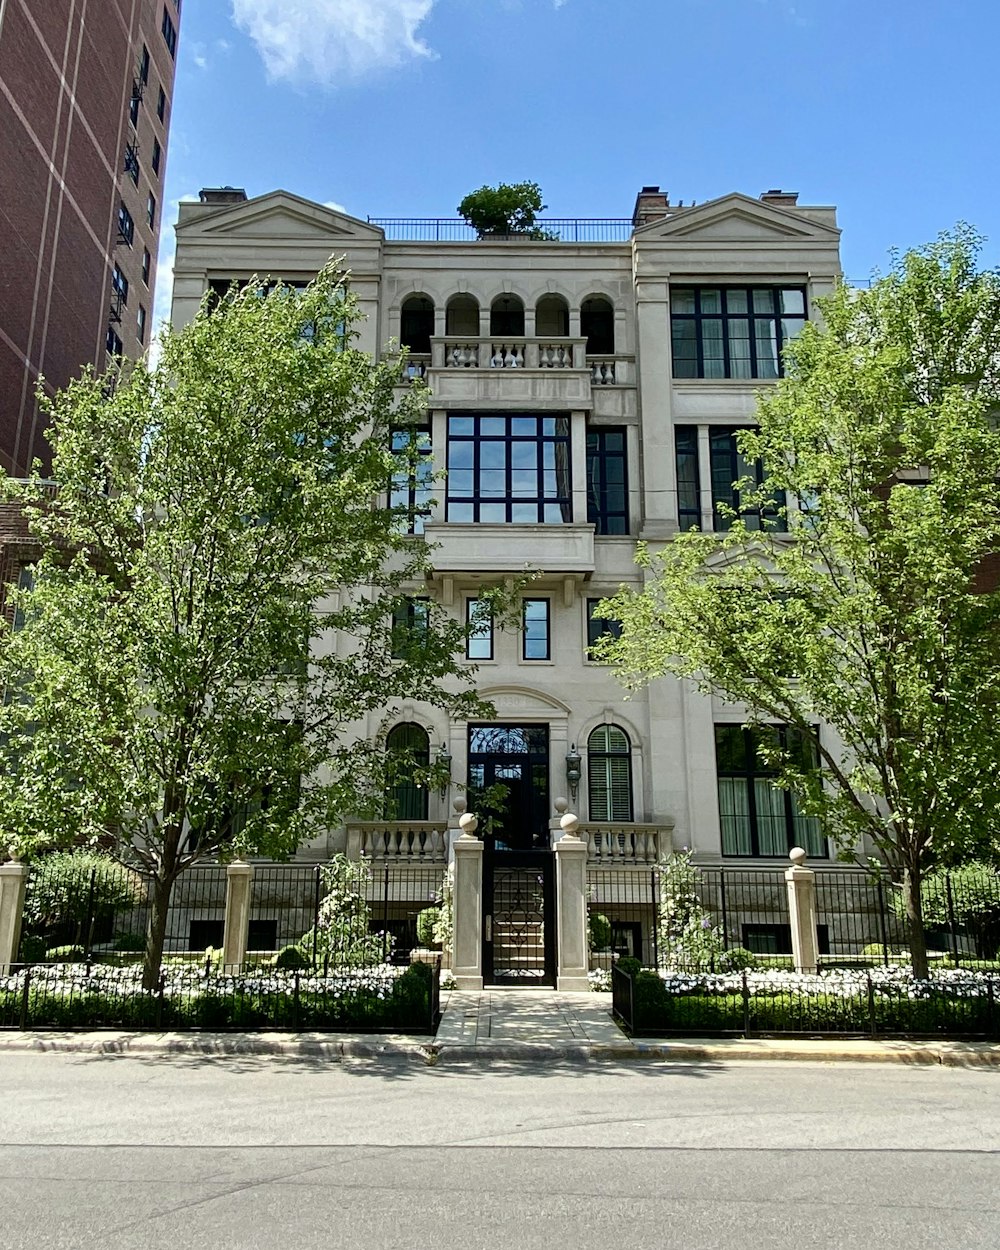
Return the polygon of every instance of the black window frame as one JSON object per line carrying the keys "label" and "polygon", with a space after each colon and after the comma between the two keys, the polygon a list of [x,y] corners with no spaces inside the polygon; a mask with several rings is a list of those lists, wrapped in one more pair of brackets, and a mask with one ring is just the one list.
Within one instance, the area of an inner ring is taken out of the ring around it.
{"label": "black window frame", "polygon": [[134,241],[134,219],[124,202],[120,201],[117,217],[118,239],[131,248]]}
{"label": "black window frame", "polygon": [[389,491],[389,506],[399,509],[401,518],[406,521],[402,531],[409,534],[423,534],[426,521],[431,517],[434,477],[432,431],[428,422],[417,424],[395,425],[390,428],[390,448],[396,455],[411,454],[410,447],[416,442],[416,462],[410,462],[392,475]]}
{"label": "black window frame", "polygon": [[[626,426],[588,426],[586,435],[587,521],[595,525],[595,534],[602,536],[626,536],[630,533],[629,518],[628,463],[628,435]],[[621,483],[612,481],[615,464],[620,464]],[[612,506],[609,497],[620,491],[619,506]],[[621,438],[621,447],[613,449],[608,445],[613,438]]]}
{"label": "black window frame", "polygon": [[158,89],[157,108],[157,117],[162,123],[165,119],[166,105],[166,94],[164,89],[161,84]]}
{"label": "black window frame", "polygon": [[141,278],[144,285],[149,286],[149,282],[151,270],[151,255],[148,249],[144,247],[141,268]]}
{"label": "black window frame", "polygon": [[679,425],[674,428],[675,440],[675,463],[677,484],[678,524],[680,530],[685,533],[692,528],[701,528],[701,488],[698,437],[698,427],[694,425]]}
{"label": "black window frame", "polygon": [[141,96],[133,91],[129,101],[129,111],[128,109],[129,120],[133,128],[137,128],[141,101]]}
{"label": "black window frame", "polygon": [[587,643],[588,652],[601,638],[609,635],[617,639],[621,637],[622,631],[622,624],[618,621],[596,616],[595,612],[597,605],[601,602],[601,598],[586,598],[586,620]]}
{"label": "black window frame", "polygon": [[147,309],[140,303],[137,310],[137,338],[140,344],[144,344],[146,340],[147,318]]}
{"label": "black window frame", "polygon": [[[546,414],[519,412],[448,413],[447,439],[446,520],[453,523],[532,524],[558,525],[572,523],[571,417],[568,413]],[[534,473],[535,493],[531,495],[514,494],[514,472]],[[504,473],[504,494],[483,494],[485,473]],[[484,454],[489,447],[504,448],[501,465],[483,464]],[[535,447],[532,464],[516,464],[518,448]],[[457,448],[472,446],[471,465],[455,464]],[[469,475],[472,491],[456,490],[456,475],[460,473]],[[554,474],[555,493],[546,493],[546,476]],[[547,450],[552,447],[552,468],[546,466]],[[559,513],[559,519],[549,519],[549,511]],[[458,426],[460,421],[468,423],[468,428]]]}
{"label": "black window frame", "polygon": [[148,223],[151,228],[155,227],[157,207],[157,200],[155,194],[150,190],[147,197],[146,214]]}
{"label": "black window frame", "polygon": [[[595,727],[588,736],[586,749],[588,776],[588,812],[590,821],[610,824],[634,822],[634,800],[631,738],[622,726],[615,724],[606,724]],[[627,815],[615,815],[615,802],[623,797],[622,791],[616,791],[616,784],[622,783],[622,776],[616,776],[611,764],[611,760],[624,760],[626,764],[624,786]],[[625,744],[625,750],[613,750],[607,745],[597,748],[593,744],[600,734],[610,738],[610,730],[620,734]],[[607,804],[606,815],[594,809],[599,806],[600,794],[595,794],[599,777],[599,767],[603,767],[606,786],[605,796]]]}
{"label": "black window frame", "polygon": [[153,139],[151,157],[151,167],[154,173],[158,176],[160,172],[160,168],[162,157],[162,148],[158,139],[154,135]]}
{"label": "black window frame", "polygon": [[[521,659],[526,662],[542,662],[551,660],[551,599],[546,596],[531,596],[522,599],[521,622]],[[529,646],[540,640],[529,626],[537,624],[537,620],[529,621],[528,606],[537,605],[544,605],[544,611],[539,620],[544,624],[544,634],[543,638],[544,654],[529,654]]]}
{"label": "black window frame", "polygon": [[[741,501],[741,494],[734,484],[748,475],[752,477],[759,488],[767,477],[762,460],[751,463],[743,458],[737,446],[737,434],[747,426],[709,426],[709,468],[712,499],[713,531],[727,532],[736,519],[741,520],[746,528],[781,533],[787,532],[787,516],[779,514],[787,507],[785,491],[775,490],[772,499],[773,506],[760,509],[744,510]],[[738,518],[731,517],[720,512],[719,503],[738,512]]]}
{"label": "black window frame", "polygon": [[172,59],[176,56],[177,30],[166,6],[164,4],[161,31],[167,48]]}
{"label": "black window frame", "polygon": [[123,306],[128,306],[129,286],[129,280],[117,263],[113,263],[113,268],[111,282],[112,292],[120,298],[120,301]]}
{"label": "black window frame", "polygon": [[106,350],[108,355],[119,357],[123,356],[124,350],[122,340],[113,327],[109,326],[106,338]]}
{"label": "black window frame", "polygon": [[430,625],[430,599],[426,596],[402,596],[396,603],[393,610],[390,629],[390,655],[393,660],[411,660],[426,648]]}
{"label": "black window frame", "polygon": [[147,45],[143,42],[138,67],[138,77],[143,86],[148,85],[150,62],[150,54]]}
{"label": "black window frame", "polygon": [[[466,639],[466,658],[473,661],[494,660],[494,644],[495,624],[492,609],[490,609],[488,619],[473,623],[473,618],[477,611],[477,607],[482,601],[478,597],[470,596],[465,600],[466,608],[465,617],[467,630]],[[485,654],[473,654],[474,643],[486,642]]]}
{"label": "black window frame", "polygon": [[[783,376],[782,353],[785,345],[808,321],[808,294],[804,284],[773,285],[684,285],[671,286],[671,338],[672,376],[676,379],[707,379],[765,380]],[[709,323],[719,327],[722,353],[721,372],[706,372],[704,326]],[[762,372],[758,351],[758,325],[771,324],[775,349],[775,372]],[[748,372],[733,371],[732,340],[744,337],[731,335],[731,327],[739,322],[746,322]],[[682,339],[678,331],[682,325],[694,325],[695,358],[676,350]],[[783,312],[781,304],[784,294],[802,296],[802,312]],[[693,295],[694,311],[675,311],[675,298]],[[719,311],[704,311],[701,304],[710,293],[719,297]],[[766,312],[756,309],[757,296],[769,296],[771,306]],[[786,333],[785,322],[797,322],[796,333]],[[729,307],[738,300],[743,300],[745,308]],[[680,368],[682,362],[691,362],[691,368]]]}
{"label": "black window frame", "polygon": [[[779,850],[762,852],[756,785],[757,781],[771,781],[777,774],[760,759],[757,748],[759,740],[765,731],[776,735],[782,749],[790,751],[805,748],[806,738],[797,729],[783,725],[769,725],[752,728],[741,724],[715,723],[714,730],[717,782],[720,810],[720,843],[722,855],[727,858],[784,859],[794,846],[803,845],[811,858],[829,859],[829,843],[817,826],[812,844],[808,835],[804,839],[796,832],[795,819],[809,819],[798,815],[794,795],[788,790],[779,790],[772,785],[771,789],[781,798],[786,846]],[[725,781],[743,781],[749,834],[750,851],[727,848],[721,783]],[[723,735],[740,736],[740,750],[733,753],[742,756],[744,766],[723,768],[721,753]],[[812,732],[812,755],[818,768],[818,727],[814,726]]]}

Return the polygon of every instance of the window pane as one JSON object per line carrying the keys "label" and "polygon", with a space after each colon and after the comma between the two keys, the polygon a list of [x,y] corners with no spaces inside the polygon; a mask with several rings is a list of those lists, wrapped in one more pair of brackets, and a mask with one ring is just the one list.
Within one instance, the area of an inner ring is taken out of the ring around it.
{"label": "window pane", "polygon": [[747,296],[747,292],[744,290],[729,289],[726,293],[726,300],[727,312],[730,314],[737,314],[748,312]]}
{"label": "window pane", "polygon": [[753,308],[755,313],[773,314],[775,310],[774,292],[769,288],[758,288],[753,291]]}
{"label": "window pane", "polygon": [[717,289],[702,289],[700,292],[700,310],[702,315],[709,314],[718,314],[722,312],[721,299],[721,292]]}
{"label": "window pane", "polygon": [[791,289],[784,289],[779,292],[780,300],[780,309],[782,313],[798,314],[805,315],[805,299],[803,290]]}
{"label": "window pane", "polygon": [[746,782],[742,779],[720,777],[718,782],[722,846],[723,854],[749,856],[752,852],[749,808]]}
{"label": "window pane", "polygon": [[757,814],[758,849],[761,856],[784,856],[789,849],[788,842],[784,792],[777,789],[767,779],[757,779],[754,783],[754,792]]}
{"label": "window pane", "polygon": [[777,349],[776,326],[773,321],[758,319],[755,323],[755,332],[757,363],[757,371],[756,376],[762,378],[774,378],[778,376],[778,354]]}
{"label": "window pane", "polygon": [[695,310],[695,291],[690,289],[675,289],[671,291],[671,311],[680,314],[693,314]]}

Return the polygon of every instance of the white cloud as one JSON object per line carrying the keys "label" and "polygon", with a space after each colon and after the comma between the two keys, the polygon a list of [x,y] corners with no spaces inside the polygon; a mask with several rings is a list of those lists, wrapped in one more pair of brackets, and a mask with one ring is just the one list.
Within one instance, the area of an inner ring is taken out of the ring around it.
{"label": "white cloud", "polygon": [[346,208],[342,203],[331,200],[323,202],[324,206],[335,212],[342,213],[348,213]]}
{"label": "white cloud", "polygon": [[436,0],[231,0],[233,22],[254,41],[271,80],[313,81],[328,85],[357,80],[373,70],[396,66],[410,59],[436,55],[416,33],[432,9]]}

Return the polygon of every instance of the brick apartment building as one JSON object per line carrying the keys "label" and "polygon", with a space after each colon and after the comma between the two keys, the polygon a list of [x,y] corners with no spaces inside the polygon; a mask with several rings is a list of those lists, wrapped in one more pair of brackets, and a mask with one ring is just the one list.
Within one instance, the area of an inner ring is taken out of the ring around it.
{"label": "brick apartment building", "polygon": [[35,394],[40,375],[50,389],[62,388],[88,364],[102,371],[110,355],[139,356],[149,340],[181,0],[57,0],[6,0],[0,6],[0,314],[0,466],[13,476],[24,476],[37,456],[45,464],[49,455]]}

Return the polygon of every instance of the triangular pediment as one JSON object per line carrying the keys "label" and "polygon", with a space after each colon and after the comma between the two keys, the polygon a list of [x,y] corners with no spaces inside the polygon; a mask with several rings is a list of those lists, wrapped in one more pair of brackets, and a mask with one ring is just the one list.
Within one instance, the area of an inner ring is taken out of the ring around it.
{"label": "triangular pediment", "polygon": [[839,235],[839,230],[806,217],[787,208],[774,206],[736,192],[691,208],[681,209],[671,216],[638,229],[635,233],[636,241],[682,240],[686,242],[733,242],[835,240]]}
{"label": "triangular pediment", "polygon": [[382,237],[381,230],[346,214],[284,191],[276,191],[202,215],[196,216],[184,225],[185,234],[246,240],[319,242],[344,243],[351,241],[378,242]]}

